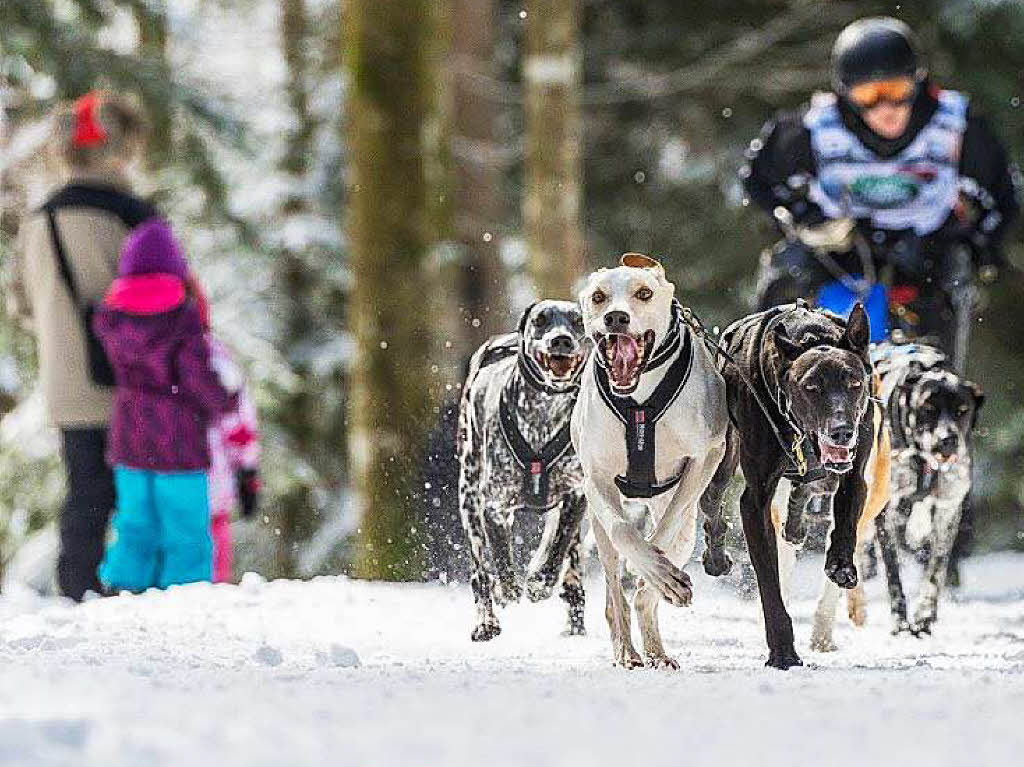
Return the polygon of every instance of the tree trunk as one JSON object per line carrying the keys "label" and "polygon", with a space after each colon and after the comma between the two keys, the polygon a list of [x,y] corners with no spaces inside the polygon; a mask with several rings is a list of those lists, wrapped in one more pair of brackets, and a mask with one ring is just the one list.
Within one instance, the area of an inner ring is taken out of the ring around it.
{"label": "tree trunk", "polygon": [[[321,442],[325,424],[320,423],[321,410],[318,406],[318,396],[323,394],[310,368],[309,352],[319,325],[313,313],[316,276],[301,252],[283,246],[277,253],[277,273],[282,292],[280,344],[295,379],[276,411],[276,417],[292,451],[309,466],[316,467],[318,455],[325,447]],[[309,109],[308,84],[310,73],[306,52],[309,44],[306,0],[279,0],[281,47],[287,70],[285,88],[295,127],[289,131],[279,169],[291,177],[289,195],[281,202],[280,221],[308,212],[309,204],[303,193],[305,178],[309,171],[315,120]],[[295,577],[297,573],[296,554],[300,546],[314,531],[317,505],[313,492],[322,479],[315,470],[294,479],[270,516],[274,537],[273,574],[278,577]]]}
{"label": "tree trunk", "polygon": [[422,570],[412,512],[419,494],[418,464],[429,427],[436,418],[428,356],[433,342],[432,289],[426,266],[428,252],[437,240],[434,195],[428,181],[432,158],[427,140],[436,123],[437,90],[430,55],[436,19],[433,0],[351,0],[346,7],[346,65],[349,81],[347,148],[352,159],[347,224],[353,280],[349,323],[356,337],[357,353],[352,382],[350,451],[353,484],[362,511],[361,536],[355,571],[361,577],[396,580],[420,577]]}
{"label": "tree trunk", "polygon": [[582,237],[580,227],[581,175],[581,123],[579,99],[581,80],[581,53],[579,45],[580,0],[526,0],[526,53],[523,60],[526,118],[526,158],[523,215],[529,253],[530,272],[540,297],[570,299],[573,285],[582,273]]}
{"label": "tree trunk", "polygon": [[504,274],[497,250],[499,215],[498,191],[501,183],[500,167],[496,161],[495,122],[496,106],[470,87],[469,78],[474,74],[494,77],[493,50],[496,7],[493,0],[452,0],[452,136],[452,153],[454,172],[454,234],[462,254],[458,279],[459,352],[464,358],[490,335],[507,329],[508,323]]}

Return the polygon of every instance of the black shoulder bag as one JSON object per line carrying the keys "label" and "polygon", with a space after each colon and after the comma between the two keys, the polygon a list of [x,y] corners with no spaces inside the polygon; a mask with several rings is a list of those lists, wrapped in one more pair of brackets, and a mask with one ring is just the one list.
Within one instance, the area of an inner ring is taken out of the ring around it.
{"label": "black shoulder bag", "polygon": [[112,387],[115,383],[113,369],[102,345],[94,333],[92,326],[92,321],[95,310],[95,303],[83,301],[68,261],[63,241],[59,233],[53,208],[45,205],[44,209],[46,213],[60,273],[79,315],[84,330],[86,342],[86,359],[89,378],[97,386]]}

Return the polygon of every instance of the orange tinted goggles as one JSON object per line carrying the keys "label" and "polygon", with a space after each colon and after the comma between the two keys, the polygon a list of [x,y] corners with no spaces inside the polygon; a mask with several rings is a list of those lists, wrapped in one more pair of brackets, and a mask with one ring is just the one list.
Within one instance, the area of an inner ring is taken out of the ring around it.
{"label": "orange tinted goggles", "polygon": [[916,91],[917,84],[913,78],[899,78],[888,80],[861,83],[850,88],[847,93],[847,99],[858,107],[871,108],[882,102],[901,104],[911,101]]}

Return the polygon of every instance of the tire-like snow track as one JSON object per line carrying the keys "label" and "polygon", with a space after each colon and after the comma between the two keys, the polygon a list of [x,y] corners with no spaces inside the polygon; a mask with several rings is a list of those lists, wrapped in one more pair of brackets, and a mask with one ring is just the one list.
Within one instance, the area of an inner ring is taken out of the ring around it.
{"label": "tire-like snow track", "polygon": [[840,619],[836,635],[841,651],[823,655],[806,649],[821,557],[800,563],[795,609],[798,645],[808,666],[784,674],[762,668],[765,652],[756,606],[696,573],[693,609],[661,608],[666,645],[682,663],[682,672],[623,671],[610,667],[602,583],[590,582],[587,638],[561,638],[564,611],[558,601],[517,605],[501,614],[504,634],[485,646],[468,641],[473,609],[467,588],[432,585],[389,585],[328,578],[306,583],[247,580],[239,587],[198,585],[138,596],[94,601],[81,606],[17,596],[0,599],[0,765],[147,765],[366,765],[372,767],[434,765],[600,765],[777,764],[854,765],[875,764],[980,765],[1017,763],[1024,747],[1024,558],[1000,554],[969,562],[963,600],[942,605],[936,636],[919,640],[888,636],[888,611],[877,580],[869,584],[871,614],[868,627],[857,631]]}

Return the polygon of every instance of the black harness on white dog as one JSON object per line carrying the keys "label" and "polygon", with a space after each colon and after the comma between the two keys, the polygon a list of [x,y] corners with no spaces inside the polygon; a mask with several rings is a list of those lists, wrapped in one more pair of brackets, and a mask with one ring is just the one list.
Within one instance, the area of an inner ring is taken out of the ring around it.
{"label": "black harness on white dog", "polygon": [[[625,427],[627,454],[627,471],[625,476],[616,476],[614,480],[622,495],[628,498],[651,498],[666,492],[676,486],[682,477],[682,473],[664,482],[658,484],[655,473],[656,445],[655,440],[656,424],[679,395],[688,380],[693,360],[692,340],[689,332],[684,333],[681,320],[682,307],[674,301],[671,326],[665,340],[655,351],[645,368],[645,372],[663,365],[677,349],[679,353],[650,397],[642,405],[630,397],[621,397],[612,392],[605,364],[595,364],[594,369],[599,393],[604,401]],[[599,363],[603,363],[600,353],[594,356]]]}

